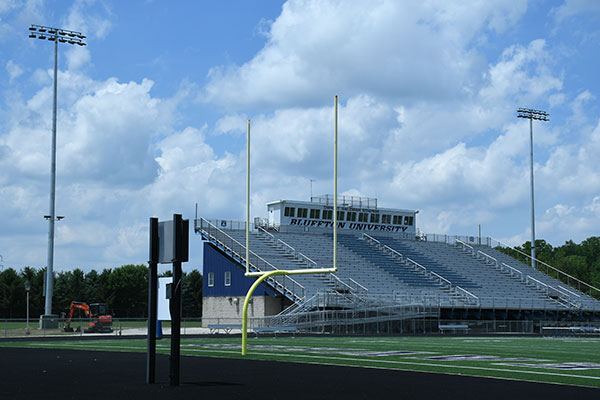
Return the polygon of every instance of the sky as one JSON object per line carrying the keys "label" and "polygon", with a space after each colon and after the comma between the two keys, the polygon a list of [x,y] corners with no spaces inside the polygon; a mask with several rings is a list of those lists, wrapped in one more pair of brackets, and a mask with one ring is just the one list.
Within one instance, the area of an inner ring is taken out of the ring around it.
{"label": "sky", "polygon": [[[170,220],[175,212],[193,221],[196,203],[201,218],[245,219],[246,120],[252,123],[251,215],[266,218],[266,202],[282,199],[309,200],[311,187],[314,195],[333,194],[333,100],[339,95],[339,194],[377,198],[381,207],[419,210],[417,226],[421,232],[456,235],[484,235],[515,246],[530,240],[529,120],[517,118],[517,107],[547,110],[551,121],[533,123],[536,236],[555,246],[600,235],[600,177],[597,166],[600,153],[600,2],[595,0],[365,1],[343,0],[237,1],[0,0],[0,262],[4,268],[45,267],[47,258],[48,224],[43,217],[49,213],[53,67],[53,43],[27,37],[30,24],[60,27],[85,33],[87,47],[59,44],[58,77],[56,214],[66,216],[56,224],[54,270],[99,269],[147,263],[149,217]],[[202,240],[190,234],[190,259],[183,270],[202,269]]]}

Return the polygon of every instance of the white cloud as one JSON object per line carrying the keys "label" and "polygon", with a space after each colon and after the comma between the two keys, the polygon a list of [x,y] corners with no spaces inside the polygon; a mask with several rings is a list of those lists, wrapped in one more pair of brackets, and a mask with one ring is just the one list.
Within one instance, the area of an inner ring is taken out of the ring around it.
{"label": "white cloud", "polygon": [[281,15],[272,23],[266,46],[251,60],[242,65],[213,68],[209,74],[209,82],[202,96],[203,101],[213,102],[228,108],[239,108],[254,105],[276,106],[322,104],[324,98],[334,93],[342,93],[348,97],[364,94],[413,101],[425,99],[449,99],[479,85],[476,72],[483,66],[481,57],[473,48],[472,40],[479,40],[487,27],[499,32],[505,30],[524,13],[526,6],[504,1],[469,3],[469,7],[456,3],[440,2],[408,2],[380,1],[376,3],[352,2],[327,2],[299,0],[285,3]]}
{"label": "white cloud", "polygon": [[560,22],[567,18],[568,18],[584,13],[596,13],[600,12],[600,3],[595,0],[565,0],[563,4],[558,7],[552,9],[550,12],[551,16],[553,14],[556,20]]}
{"label": "white cloud", "polygon": [[480,95],[488,105],[498,101],[514,100],[516,98],[525,103],[531,102],[552,91],[562,89],[562,81],[553,75],[548,65],[551,57],[545,49],[546,45],[545,41],[541,39],[533,40],[527,47],[516,45],[511,46],[503,51],[500,61],[495,65],[491,66],[488,77],[489,84],[481,90]]}
{"label": "white cloud", "polygon": [[8,72],[9,76],[9,82],[11,83],[17,78],[22,75],[23,71],[23,70],[19,65],[15,63],[11,60],[9,60],[6,64],[6,71]]}

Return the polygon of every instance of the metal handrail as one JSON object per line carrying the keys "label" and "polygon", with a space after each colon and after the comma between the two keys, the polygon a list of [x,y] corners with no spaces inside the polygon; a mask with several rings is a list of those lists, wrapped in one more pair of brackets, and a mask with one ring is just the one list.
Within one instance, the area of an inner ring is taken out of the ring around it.
{"label": "metal handrail", "polygon": [[[287,275],[279,275],[281,276],[267,278],[277,286],[281,287],[283,291],[289,293],[300,302],[305,297],[305,287]],[[201,218],[201,224],[200,228],[202,231],[202,222],[206,222],[211,227],[233,243],[237,244],[240,248],[245,250],[245,246],[210,222],[203,218]],[[215,242],[230,250],[234,256],[238,258],[242,261],[246,261],[245,256],[239,253],[222,241],[208,231],[205,232],[210,236],[208,237],[213,237]],[[303,296],[298,296],[294,291],[289,289],[286,285],[278,281],[277,279],[281,279],[284,281],[289,280],[294,285],[300,288]],[[279,269],[252,251],[249,251],[250,255],[261,261],[264,265],[272,270],[279,270]],[[257,265],[248,260],[251,267],[258,271],[263,271]]]}
{"label": "metal handrail", "polygon": [[387,245],[384,245],[383,248],[385,250],[387,250],[391,252],[399,257],[400,257],[401,262],[404,258],[404,256],[399,252],[392,248]]}
{"label": "metal handrail", "polygon": [[521,282],[523,279],[523,273],[519,270],[503,262],[502,265],[510,269],[511,273],[511,276],[513,271],[520,275]]}
{"label": "metal handrail", "polygon": [[479,302],[479,297],[475,295],[463,288],[457,285],[456,287],[455,285],[455,289],[459,290],[463,292],[469,296],[470,296],[476,300],[476,302]]}
{"label": "metal handrail", "polygon": [[407,262],[414,264],[416,267],[422,269],[425,274],[427,274],[427,268],[418,263],[407,257],[406,258]]}
{"label": "metal handrail", "polygon": [[432,271],[430,271],[430,275],[432,275],[441,280],[442,281],[444,281],[448,286],[452,287],[452,283],[447,279],[436,273]]}
{"label": "metal handrail", "polygon": [[363,290],[368,292],[369,290],[369,289],[362,285],[361,284],[350,277],[347,279],[359,287]]}
{"label": "metal handrail", "polygon": [[272,241],[276,240],[275,239],[274,235],[267,231],[263,228],[259,226],[257,226],[257,230],[258,230],[260,234],[260,232],[265,234],[269,236]]}
{"label": "metal handrail", "polygon": [[381,243],[380,241],[365,233],[363,233],[363,238],[366,238],[373,242],[377,243],[378,246],[381,247]]}
{"label": "metal handrail", "polygon": [[457,238],[455,242],[460,244],[465,247],[470,248],[468,249],[474,250],[474,248],[468,244],[458,239]]}
{"label": "metal handrail", "polygon": [[281,239],[277,239],[277,243],[280,243],[286,247],[290,250],[291,250],[292,254],[296,255],[296,250],[291,246],[282,240]]}
{"label": "metal handrail", "polygon": [[[559,274],[565,276],[569,279],[576,281],[580,285],[584,285],[589,289],[590,295],[592,290],[596,291],[596,292],[600,293],[600,289],[589,284],[562,271],[536,258],[535,260],[537,264],[541,264],[554,271],[558,276]],[[504,247],[509,248],[524,256],[529,259],[531,259],[531,256],[519,250],[514,247],[508,245],[494,238],[490,237],[490,239],[496,242]]]}
{"label": "metal handrail", "polygon": [[479,259],[479,254],[480,254],[486,259],[488,259],[493,260],[493,264],[498,265],[498,260],[495,258],[480,250],[478,250],[477,252],[477,256]]}
{"label": "metal handrail", "polygon": [[575,296],[579,298],[581,297],[580,295],[570,290],[559,285],[557,285],[557,289],[558,287],[559,289],[567,292],[571,295]]}
{"label": "metal handrail", "polygon": [[314,260],[313,260],[307,256],[302,253],[297,253],[298,257],[300,258],[300,257],[304,259],[315,266],[316,268],[317,264]]}
{"label": "metal handrail", "polygon": [[549,285],[534,278],[529,275],[527,275],[526,280],[527,284],[531,280],[542,286],[546,288],[546,291],[548,291]]}
{"label": "metal handrail", "polygon": [[474,257],[476,254],[474,248],[466,243],[458,239],[456,239],[455,242],[457,244],[462,245],[464,250],[468,251],[469,248],[471,253]]}
{"label": "metal handrail", "polygon": [[329,274],[330,279],[332,278],[336,281],[343,286],[345,286],[352,294],[353,292],[353,288],[349,285],[341,280],[336,274]]}
{"label": "metal handrail", "polygon": [[[563,300],[567,301],[570,304],[575,307],[580,307],[581,304],[576,303],[572,300],[570,292],[566,291],[569,293],[565,293],[564,288],[562,288],[559,286],[555,287],[553,287],[551,288],[555,290],[559,293],[564,296],[566,296],[566,299]],[[580,296],[577,295],[578,299]]]}

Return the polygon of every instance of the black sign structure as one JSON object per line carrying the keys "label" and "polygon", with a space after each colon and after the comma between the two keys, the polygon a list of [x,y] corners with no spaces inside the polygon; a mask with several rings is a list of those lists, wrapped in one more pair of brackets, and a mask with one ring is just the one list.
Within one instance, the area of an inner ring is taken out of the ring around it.
{"label": "black sign structure", "polygon": [[159,222],[157,218],[150,218],[149,255],[148,328],[148,340],[146,378],[148,385],[155,382],[156,347],[157,301],[158,264],[173,263],[173,278],[169,303],[171,318],[171,354],[169,360],[169,380],[171,386],[178,386],[180,373],[180,345],[182,270],[181,264],[188,261],[189,255],[189,220],[183,220],[181,214],[174,214],[172,221]]}

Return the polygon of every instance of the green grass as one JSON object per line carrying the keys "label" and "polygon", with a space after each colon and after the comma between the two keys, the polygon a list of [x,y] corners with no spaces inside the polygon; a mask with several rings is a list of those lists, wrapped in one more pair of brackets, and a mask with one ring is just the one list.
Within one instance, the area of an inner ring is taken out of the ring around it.
{"label": "green grass", "polygon": [[[249,338],[248,358],[253,359],[297,362],[432,372],[489,377],[596,387],[600,387],[600,339],[584,338],[577,339],[504,337],[469,338],[465,337],[312,337],[281,338]],[[135,352],[146,352],[146,341],[123,339],[78,342],[77,340],[57,342],[36,341],[13,343],[0,341],[0,346],[38,347]],[[241,339],[237,337],[226,338],[181,339],[181,355],[240,358]],[[457,360],[427,359],[427,358],[451,355],[492,356],[497,359],[477,360],[467,358]],[[587,367],[596,367],[585,369],[559,369],[556,364],[588,363]],[[170,353],[170,344],[167,338],[157,342],[157,352]],[[510,365],[517,363],[532,364],[527,366]],[[397,352],[376,355],[375,352]],[[531,360],[513,360],[525,358]]]}

